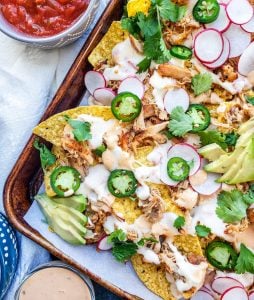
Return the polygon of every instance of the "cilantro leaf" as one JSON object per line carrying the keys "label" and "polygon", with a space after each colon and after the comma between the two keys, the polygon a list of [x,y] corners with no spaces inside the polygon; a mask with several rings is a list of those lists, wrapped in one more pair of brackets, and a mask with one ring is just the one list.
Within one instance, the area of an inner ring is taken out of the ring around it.
{"label": "cilantro leaf", "polygon": [[79,142],[85,141],[90,139],[92,138],[91,131],[91,125],[89,122],[85,122],[77,120],[72,119],[67,116],[65,116],[65,118],[68,123],[73,129],[73,134],[75,139]]}
{"label": "cilantro leaf", "polygon": [[140,29],[137,23],[137,17],[133,17],[131,18],[123,18],[121,21],[121,25],[123,29],[127,31],[132,35],[137,38],[139,38],[140,30]]}
{"label": "cilantro leaf", "polygon": [[210,228],[203,225],[196,225],[195,229],[196,233],[199,237],[206,237],[211,233],[211,229]]}
{"label": "cilantro leaf", "polygon": [[248,204],[246,203],[242,192],[238,190],[233,190],[229,192],[224,191],[219,194],[218,196],[216,212],[217,216],[221,219],[226,223],[234,223],[239,222],[244,218],[246,217],[246,209],[248,208]]}
{"label": "cilantro leaf", "polygon": [[162,19],[167,20],[174,22],[178,22],[179,20],[183,18],[187,10],[188,9],[184,6],[179,6],[169,0],[156,0],[151,2],[155,5],[156,5],[159,11],[162,18]]}
{"label": "cilantro leaf", "polygon": [[127,236],[126,237],[126,233],[121,229],[118,229],[111,233],[107,239],[108,243],[118,242],[121,241],[125,241]]}
{"label": "cilantro leaf", "polygon": [[236,268],[236,273],[239,274],[247,273],[248,272],[254,274],[254,253],[243,244],[241,244],[240,249],[240,254],[237,261]]}
{"label": "cilantro leaf", "polygon": [[192,79],[192,84],[191,86],[194,92],[195,96],[198,96],[205,92],[209,91],[211,89],[212,85],[212,78],[210,74],[208,73],[202,73],[204,74],[199,74],[195,75]]}
{"label": "cilantro leaf", "polygon": [[185,224],[185,218],[182,216],[178,216],[174,222],[173,226],[178,229],[182,228]]}
{"label": "cilantro leaf", "polygon": [[227,144],[225,140],[225,136],[221,133],[215,130],[210,130],[212,131],[203,131],[198,133],[199,137],[200,135],[200,139],[202,146],[205,146],[214,143],[218,144],[223,150],[226,150],[228,145]]}
{"label": "cilantro leaf", "polygon": [[137,66],[138,68],[138,72],[136,73],[140,73],[144,72],[149,69],[152,60],[149,58],[145,57]]}
{"label": "cilantro leaf", "polygon": [[230,132],[232,133],[226,133],[225,136],[225,141],[228,146],[235,146],[237,141],[239,137],[239,135],[234,132]]}
{"label": "cilantro leaf", "polygon": [[192,119],[189,115],[185,113],[182,107],[177,106],[177,107],[173,109],[170,116],[169,129],[171,133],[175,136],[179,136],[180,137],[185,135],[185,134],[193,129],[193,121]]}
{"label": "cilantro leaf", "polygon": [[151,237],[152,238],[143,238],[139,241],[137,243],[138,246],[144,246],[145,245],[145,241],[146,242],[158,243],[158,240],[155,239]]}
{"label": "cilantro leaf", "polygon": [[253,105],[254,105],[254,96],[252,95],[253,96],[245,95],[245,98],[247,102]]}
{"label": "cilantro leaf", "polygon": [[39,142],[39,139],[36,139],[34,142],[33,147],[40,151],[40,157],[42,168],[45,169],[50,166],[54,164],[56,161],[56,157],[45,145]]}
{"label": "cilantro leaf", "polygon": [[134,255],[137,253],[138,248],[137,244],[134,243],[130,241],[123,241],[125,242],[118,243],[114,243],[112,250],[112,253],[116,260],[120,262],[124,262],[128,260]]}
{"label": "cilantro leaf", "polygon": [[158,21],[153,15],[149,15],[147,16],[143,13],[138,13],[137,18],[137,24],[144,37],[148,38],[160,32],[160,28],[158,22]]}
{"label": "cilantro leaf", "polygon": [[118,229],[111,233],[109,237],[107,239],[108,243],[112,243],[113,245],[112,249],[112,253],[116,260],[120,262],[124,262],[130,259],[133,255],[137,253],[138,247],[138,245],[131,241],[126,240],[127,237],[125,232],[121,229]]}

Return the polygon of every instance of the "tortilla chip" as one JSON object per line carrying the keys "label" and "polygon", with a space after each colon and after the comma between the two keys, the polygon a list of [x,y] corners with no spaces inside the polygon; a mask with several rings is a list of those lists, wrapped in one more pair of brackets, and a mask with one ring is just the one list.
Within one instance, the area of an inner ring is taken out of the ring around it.
{"label": "tortilla chip", "polygon": [[71,118],[76,118],[82,114],[86,114],[99,117],[103,117],[106,121],[107,120],[114,118],[111,111],[111,107],[99,106],[84,106],[80,107],[65,111],[55,115],[38,125],[33,131],[33,133],[56,146],[59,147],[61,146],[61,140],[63,133],[64,128],[67,123],[64,116],[68,116]]}
{"label": "tortilla chip", "polygon": [[112,51],[115,46],[119,43],[123,41],[128,37],[128,33],[122,29],[121,24],[122,23],[118,21],[114,21],[111,25],[108,31],[105,35],[100,42],[92,52],[88,58],[88,60],[94,67],[101,62],[107,60],[111,61],[112,59]]}
{"label": "tortilla chip", "polygon": [[128,17],[134,17],[139,12],[144,12],[142,13],[147,14],[151,5],[151,0],[130,0],[129,2],[128,0],[127,9]]}
{"label": "tortilla chip", "polygon": [[[172,296],[170,289],[170,284],[166,278],[166,274],[164,266],[158,266],[154,264],[144,262],[142,255],[134,255],[131,260],[133,267],[141,281],[145,284],[147,288],[159,296],[163,299],[168,300],[172,300],[176,299]],[[194,236],[188,235],[179,235],[175,237],[173,243],[183,254],[194,253],[199,255],[203,255],[198,238]],[[184,298],[187,299],[191,298],[195,290],[193,289],[183,294]]]}
{"label": "tortilla chip", "polygon": [[170,284],[166,278],[164,266],[158,266],[154,264],[148,263],[143,262],[143,260],[142,255],[136,255],[131,258],[131,261],[134,269],[142,283],[145,284],[147,288],[159,296],[163,299],[168,300],[175,300],[170,291]]}

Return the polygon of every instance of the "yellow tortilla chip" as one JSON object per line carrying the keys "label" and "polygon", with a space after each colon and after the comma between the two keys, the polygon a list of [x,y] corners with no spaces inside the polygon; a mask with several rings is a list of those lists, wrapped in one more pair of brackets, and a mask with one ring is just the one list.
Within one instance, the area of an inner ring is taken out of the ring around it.
{"label": "yellow tortilla chip", "polygon": [[149,0],[130,0],[127,5],[128,18],[129,17],[134,17],[139,12],[144,12],[142,13],[147,14],[151,5],[151,1]]}
{"label": "yellow tortilla chip", "polygon": [[[142,255],[135,255],[131,260],[134,269],[141,280],[146,286],[150,290],[165,300],[175,300],[171,293],[170,288],[170,284],[166,278],[166,274],[165,270],[163,266],[158,266],[154,264],[144,262]],[[188,235],[179,235],[174,238],[173,244],[184,254],[192,253],[202,255],[203,255],[198,238],[194,236]],[[195,290],[191,290],[183,294],[185,299],[191,298]]]}
{"label": "yellow tortilla chip", "polygon": [[128,37],[128,33],[122,29],[121,24],[122,23],[118,21],[114,21],[105,35],[100,42],[92,52],[89,57],[88,60],[93,66],[95,66],[99,63],[104,61],[107,60],[111,61],[112,59],[112,51],[115,46],[119,43],[123,41]]}
{"label": "yellow tortilla chip", "polygon": [[111,107],[99,106],[84,106],[82,107],[78,107],[55,115],[51,117],[37,126],[33,131],[33,133],[56,146],[59,147],[61,146],[61,140],[63,133],[64,128],[67,123],[64,116],[68,116],[75,119],[82,114],[86,114],[99,117],[103,117],[106,121],[107,120],[114,118],[111,111]]}

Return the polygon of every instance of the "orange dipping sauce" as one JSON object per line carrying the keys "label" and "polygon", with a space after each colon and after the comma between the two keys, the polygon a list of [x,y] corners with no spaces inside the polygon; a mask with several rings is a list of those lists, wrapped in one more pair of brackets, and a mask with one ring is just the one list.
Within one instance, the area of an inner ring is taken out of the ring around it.
{"label": "orange dipping sauce", "polygon": [[48,37],[59,33],[70,27],[86,10],[90,1],[91,0],[1,0],[0,5],[0,11],[6,20],[20,31],[26,34],[39,37]]}

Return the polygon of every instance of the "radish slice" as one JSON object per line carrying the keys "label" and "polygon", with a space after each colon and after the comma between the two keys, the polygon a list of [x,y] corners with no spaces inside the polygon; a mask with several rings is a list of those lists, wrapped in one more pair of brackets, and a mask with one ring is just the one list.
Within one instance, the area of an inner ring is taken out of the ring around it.
{"label": "radish slice", "polygon": [[88,71],[85,75],[84,79],[85,85],[90,94],[93,95],[96,89],[101,88],[107,87],[106,86],[106,81],[104,77],[100,72],[94,71]]}
{"label": "radish slice", "polygon": [[168,161],[170,159],[164,158],[163,158],[160,164],[160,180],[165,184],[171,186],[178,186],[176,185],[180,182],[176,181],[173,181],[168,175],[167,171],[167,167]]}
{"label": "radish slice", "polygon": [[232,23],[228,30],[224,33],[224,36],[229,40],[230,44],[230,53],[229,57],[231,58],[240,56],[249,45],[251,42],[251,34],[243,30],[240,26],[233,24]]}
{"label": "radish slice", "polygon": [[186,161],[191,163],[192,165],[190,169],[190,176],[195,174],[200,168],[201,164],[201,159],[196,149],[192,146],[188,144],[184,143],[179,143],[181,144],[177,144],[171,147],[168,152],[168,160],[171,158],[176,157],[180,157]]}
{"label": "radish slice", "polygon": [[251,291],[249,294],[249,300],[254,300],[254,291]]}
{"label": "radish slice", "polygon": [[108,236],[104,236],[98,243],[97,248],[98,250],[105,251],[112,249],[112,244],[108,243],[107,240]]}
{"label": "radish slice", "polygon": [[219,1],[220,3],[221,4],[225,4],[226,5],[232,0],[223,0]]}
{"label": "radish slice", "polygon": [[217,30],[213,29],[206,29],[201,32],[196,36],[194,44],[194,48],[195,54],[200,61],[203,62],[207,63],[211,63],[215,61],[219,58],[222,53],[223,49],[223,40],[221,35]]}
{"label": "radish slice", "polygon": [[231,0],[228,4],[226,8],[227,13],[230,20],[234,23],[239,25],[244,24],[250,21],[250,20],[253,16],[253,8],[249,2],[248,0],[241,0],[239,3],[239,0]]}
{"label": "radish slice", "polygon": [[254,33],[254,15],[249,22],[245,24],[241,25],[241,28],[245,31],[250,33]]}
{"label": "radish slice", "polygon": [[231,22],[228,17],[226,11],[226,5],[224,4],[220,4],[220,12],[218,18],[213,22],[205,25],[206,28],[212,28],[217,30],[221,32],[223,32],[229,28]]}
{"label": "radish slice", "polygon": [[190,99],[188,94],[184,89],[180,88],[177,89],[174,89],[167,92],[164,97],[164,105],[166,110],[170,115],[172,111],[172,110],[178,106],[182,107],[185,113],[187,111],[190,103]]}
{"label": "radish slice", "polygon": [[203,64],[210,69],[213,69],[221,67],[224,63],[228,60],[230,52],[230,45],[229,40],[225,37],[223,37],[224,43],[224,48],[222,54],[219,59],[214,62],[215,63],[207,64]]}
{"label": "radish slice", "polygon": [[209,292],[199,290],[191,299],[192,300],[214,300],[213,296],[208,293]]}
{"label": "radish slice", "polygon": [[221,300],[247,300],[249,299],[246,291],[241,287],[233,287],[225,291],[223,295],[221,296]]}
{"label": "radish slice", "polygon": [[122,81],[118,89],[118,93],[126,92],[130,92],[134,94],[140,98],[141,99],[143,98],[145,90],[145,88],[143,84],[138,78],[134,77],[128,77]]}
{"label": "radish slice", "polygon": [[115,97],[116,95],[114,91],[112,89],[108,88],[98,88],[100,89],[96,89],[93,95],[96,101],[100,103],[105,106],[110,106],[112,101]]}
{"label": "radish slice", "polygon": [[218,277],[214,279],[211,285],[212,288],[214,292],[218,293],[219,295],[223,294],[226,290],[228,290],[233,287],[238,287],[243,288],[243,285],[238,281],[237,280],[230,277]]}
{"label": "radish slice", "polygon": [[221,183],[217,183],[216,181],[220,176],[219,174],[211,173],[206,173],[205,171],[201,170],[194,174],[195,175],[189,177],[189,181],[193,189],[200,194],[208,196],[211,195],[220,189],[221,185]]}
{"label": "radish slice", "polygon": [[254,43],[253,41],[245,50],[241,56],[238,65],[238,70],[242,75],[247,76],[250,72],[254,70]]}

